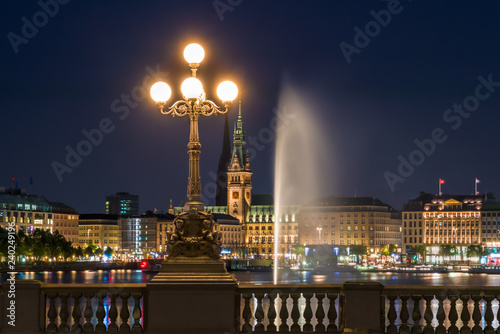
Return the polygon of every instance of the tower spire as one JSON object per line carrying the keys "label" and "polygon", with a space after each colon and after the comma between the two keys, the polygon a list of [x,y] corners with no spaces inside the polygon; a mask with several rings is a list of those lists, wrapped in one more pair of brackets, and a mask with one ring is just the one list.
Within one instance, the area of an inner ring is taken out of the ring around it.
{"label": "tower spire", "polygon": [[233,145],[233,149],[231,157],[231,161],[227,173],[228,186],[227,193],[227,201],[228,213],[239,219],[242,224],[247,222],[248,214],[251,203],[252,181],[251,179],[252,175],[250,164],[250,158],[246,148],[246,134],[243,128],[241,101],[239,101],[239,107],[238,116],[234,126]]}
{"label": "tower spire", "polygon": [[231,162],[231,149],[229,131],[228,120],[228,116],[226,112],[225,118],[224,133],[223,137],[222,150],[217,171],[216,198],[215,198],[217,206],[222,206],[227,205],[227,169]]}
{"label": "tower spire", "polygon": [[242,131],[242,127],[243,129],[242,122],[243,124],[242,120],[241,105],[241,101],[239,101],[239,109],[237,121],[236,125],[236,129],[241,135]]}
{"label": "tower spire", "polygon": [[241,101],[239,101],[239,111],[237,120],[235,124],[234,132],[233,137],[233,150],[232,157],[237,156],[240,169],[245,169],[246,159],[247,154],[246,147],[246,142],[245,133],[243,130],[243,125],[241,107]]}

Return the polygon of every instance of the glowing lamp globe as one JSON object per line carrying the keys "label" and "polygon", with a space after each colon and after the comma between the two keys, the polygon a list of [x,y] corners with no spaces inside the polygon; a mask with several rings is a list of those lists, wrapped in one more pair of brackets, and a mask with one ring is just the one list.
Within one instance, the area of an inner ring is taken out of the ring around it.
{"label": "glowing lamp globe", "polygon": [[170,98],[171,94],[171,89],[168,84],[167,84],[163,82],[157,82],[151,87],[150,92],[152,99],[157,102],[165,102]]}
{"label": "glowing lamp globe", "polygon": [[205,56],[204,50],[199,44],[193,43],[187,46],[184,50],[184,57],[188,63],[193,64],[199,64],[204,58],[204,54]]}
{"label": "glowing lamp globe", "polygon": [[183,95],[186,99],[197,99],[201,97],[203,93],[203,89],[202,84],[199,80],[193,77],[191,77],[183,81],[181,87],[181,91]]}
{"label": "glowing lamp globe", "polygon": [[238,94],[238,90],[237,85],[230,81],[225,81],[220,84],[219,85],[217,89],[217,93],[220,99],[224,102],[230,102],[234,100],[237,96]]}

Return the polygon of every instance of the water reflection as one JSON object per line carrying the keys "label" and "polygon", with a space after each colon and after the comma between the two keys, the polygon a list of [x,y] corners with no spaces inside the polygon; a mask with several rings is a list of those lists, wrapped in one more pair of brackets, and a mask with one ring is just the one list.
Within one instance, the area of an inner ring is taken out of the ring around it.
{"label": "water reflection", "polygon": [[[391,285],[446,286],[450,285],[461,286],[500,286],[500,275],[457,273],[397,273],[349,272],[335,272],[317,275],[311,272],[280,272],[278,278],[278,284],[341,284],[346,281],[361,280],[377,281],[385,285]],[[43,282],[55,284],[60,283],[77,283],[81,284],[102,283],[148,283],[155,274],[151,273],[143,273],[139,270],[100,270],[44,272],[21,272],[16,275],[16,279],[23,280],[39,280]],[[231,272],[240,283],[263,284],[273,284],[273,272]],[[2,283],[8,278],[8,274],[2,274],[1,279]]]}

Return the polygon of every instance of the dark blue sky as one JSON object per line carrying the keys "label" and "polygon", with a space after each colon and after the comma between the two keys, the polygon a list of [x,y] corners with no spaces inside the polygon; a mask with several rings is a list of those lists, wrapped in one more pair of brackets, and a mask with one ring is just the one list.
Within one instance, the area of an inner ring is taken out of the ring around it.
{"label": "dark blue sky", "polygon": [[[402,0],[399,5],[394,1],[207,1],[61,1],[52,18],[39,13],[43,8],[35,1],[8,1],[2,10],[0,54],[2,59],[0,107],[2,111],[0,186],[10,187],[13,173],[21,188],[29,188],[29,178],[33,176],[32,192],[75,207],[80,213],[103,212],[105,196],[121,190],[140,195],[141,211],[152,208],[165,210],[171,197],[176,204],[186,198],[188,121],[161,115],[149,98],[140,95],[143,83],[148,88],[154,81],[149,73],[156,73],[171,85],[175,99],[180,97],[180,82],[190,74],[181,54],[184,46],[191,42],[203,44],[207,54],[198,73],[208,95],[217,101],[215,91],[218,81],[229,77],[239,85],[243,107],[244,126],[247,134],[256,136],[269,125],[278,101],[284,77],[306,97],[315,117],[320,117],[325,133],[325,144],[310,148],[328,157],[319,163],[325,182],[324,195],[375,196],[399,209],[409,199],[417,196],[419,191],[436,192],[439,177],[446,180],[443,190],[448,193],[471,194],[476,176],[480,181],[479,190],[499,193],[500,89],[495,83],[500,81],[500,23],[498,16],[500,5],[495,2]],[[211,181],[210,172],[216,170],[222,143],[223,117],[202,118],[200,126],[202,149],[202,182]],[[61,183],[54,171],[54,162],[65,164],[67,145],[73,149],[86,137],[81,131],[97,128],[102,121],[107,132],[81,161],[73,161],[72,173],[63,173]],[[274,143],[268,143],[252,162],[254,193],[271,193],[273,188]],[[436,128],[443,129],[433,152],[422,158],[414,141],[428,139]],[[340,47],[342,42],[355,47],[356,26],[372,35],[369,42],[360,37],[356,40],[358,46],[348,62]],[[398,172],[399,155],[420,165],[409,171]],[[380,13],[384,27],[369,22],[376,20],[371,13],[388,9],[392,12],[390,20]],[[465,101],[471,111],[446,111]],[[213,4],[231,6],[231,10],[219,14]],[[230,124],[236,119],[237,107],[230,111]],[[480,77],[493,82],[478,88]],[[392,174],[393,190],[386,180],[388,170]],[[35,21],[39,26],[35,32],[27,27]],[[405,182],[393,181],[397,173]],[[128,102],[122,100],[125,95],[133,95]]]}

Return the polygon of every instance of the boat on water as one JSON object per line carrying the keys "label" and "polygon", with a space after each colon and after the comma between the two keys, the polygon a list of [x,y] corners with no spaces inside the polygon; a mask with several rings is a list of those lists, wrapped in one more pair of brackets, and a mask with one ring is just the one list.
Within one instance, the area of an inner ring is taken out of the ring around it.
{"label": "boat on water", "polygon": [[375,266],[356,266],[355,268],[360,271],[371,272],[380,272],[401,273],[449,273],[448,269],[444,266],[434,265],[401,265],[389,266],[377,265]]}
{"label": "boat on water", "polygon": [[399,273],[447,273],[448,271],[447,267],[443,266],[435,265],[416,265],[412,266],[394,266],[387,268],[386,272]]}
{"label": "boat on water", "polygon": [[500,265],[472,265],[468,271],[470,273],[477,273],[496,274],[500,274]]}

